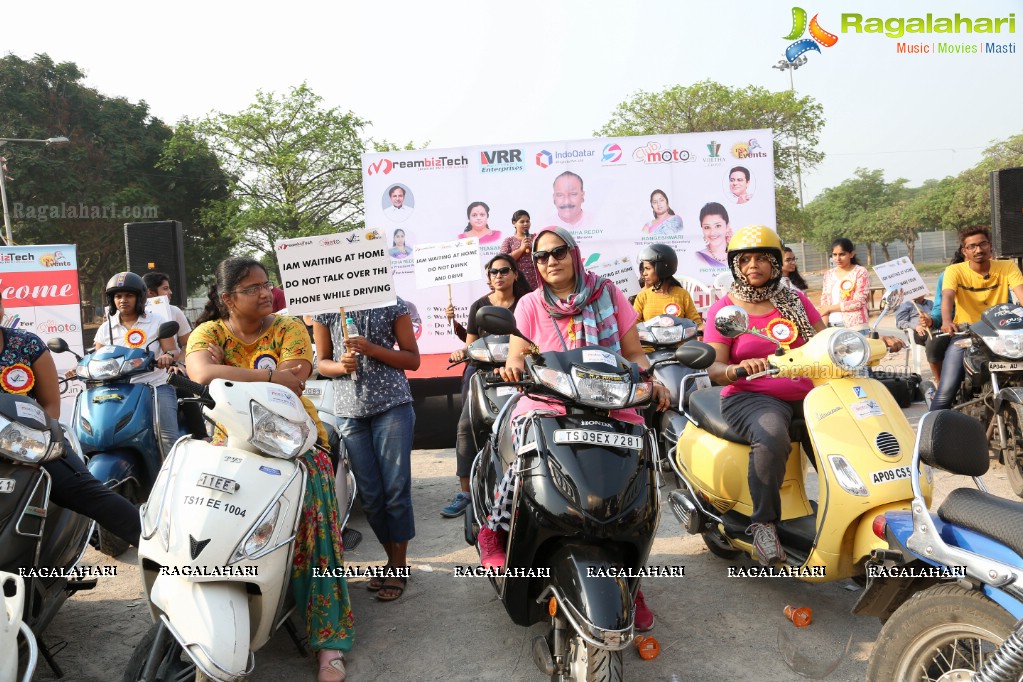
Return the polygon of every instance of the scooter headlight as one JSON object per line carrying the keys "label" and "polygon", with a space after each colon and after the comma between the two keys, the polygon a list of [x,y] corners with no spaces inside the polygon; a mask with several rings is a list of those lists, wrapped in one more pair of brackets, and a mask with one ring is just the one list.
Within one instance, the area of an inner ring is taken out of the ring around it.
{"label": "scooter headlight", "polygon": [[579,401],[585,404],[597,407],[612,409],[621,408],[629,404],[633,386],[627,375],[599,373],[574,367],[572,372]]}
{"label": "scooter headlight", "polygon": [[836,475],[836,480],[843,489],[850,494],[864,497],[868,496],[868,491],[864,483],[850,463],[842,455],[830,455],[828,458],[832,468]]}
{"label": "scooter headlight", "polygon": [[1005,332],[999,331],[997,337],[983,337],[986,343],[993,353],[1008,358],[1017,359],[1023,356],[1023,335],[1016,332]]}
{"label": "scooter headlight", "polygon": [[268,455],[284,459],[293,459],[302,452],[305,443],[309,435],[309,427],[305,422],[300,423],[289,420],[269,410],[253,400],[250,404],[250,411],[252,419],[252,435],[249,441],[263,452]]}
{"label": "scooter headlight", "polygon": [[28,463],[38,463],[54,457],[58,453],[51,453],[50,432],[41,430],[33,429],[23,424],[0,417],[0,451],[11,458],[20,461]]}
{"label": "scooter headlight", "polygon": [[279,498],[263,515],[249,534],[236,549],[229,563],[233,563],[247,558],[252,559],[259,558],[263,554],[274,535],[281,508],[281,502]]}
{"label": "scooter headlight", "polygon": [[677,344],[681,342],[684,336],[685,328],[680,325],[675,327],[654,327],[649,330],[652,334],[654,343],[665,345],[672,344]]}
{"label": "scooter headlight", "polygon": [[828,351],[832,362],[841,369],[848,371],[854,371],[866,365],[870,357],[869,345],[865,337],[854,331],[842,331],[833,335],[830,341]]}
{"label": "scooter headlight", "polygon": [[540,367],[533,365],[533,372],[535,379],[539,382],[566,397],[574,399],[576,397],[571,378],[563,372],[549,367]]}
{"label": "scooter headlight", "polygon": [[88,376],[86,378],[99,381],[109,379],[117,376],[121,373],[122,358],[108,358],[106,359],[93,359],[88,362],[87,367]]}

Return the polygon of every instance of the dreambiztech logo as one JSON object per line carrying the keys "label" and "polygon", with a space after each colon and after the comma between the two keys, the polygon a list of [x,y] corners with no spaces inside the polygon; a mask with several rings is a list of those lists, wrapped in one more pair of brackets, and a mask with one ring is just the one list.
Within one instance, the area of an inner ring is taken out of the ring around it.
{"label": "dreambiztech logo", "polygon": [[[792,7],[792,30],[783,39],[793,41],[785,51],[785,56],[789,63],[795,62],[801,55],[812,50],[821,53],[820,46],[833,47],[838,41],[838,37],[822,28],[818,22],[818,14],[815,14],[807,25],[807,12],[799,7]],[[811,38],[801,38],[808,29]]]}
{"label": "dreambiztech logo", "polygon": [[393,168],[393,162],[387,159],[383,159],[369,164],[367,171],[367,175],[371,176],[375,174],[389,174]]}

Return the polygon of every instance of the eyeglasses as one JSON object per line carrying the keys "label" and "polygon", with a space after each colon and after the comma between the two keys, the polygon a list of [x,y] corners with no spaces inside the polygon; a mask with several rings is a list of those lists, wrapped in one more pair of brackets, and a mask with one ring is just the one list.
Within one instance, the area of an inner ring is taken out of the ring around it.
{"label": "eyeglasses", "polygon": [[263,282],[265,283],[250,286],[242,289],[236,289],[233,293],[249,296],[257,295],[263,291],[271,291],[274,285],[269,281]]}
{"label": "eyeglasses", "polygon": [[508,275],[511,271],[511,267],[504,267],[500,268],[490,268],[488,271],[491,276],[504,275]]}
{"label": "eyeglasses", "polygon": [[561,261],[565,259],[569,253],[570,249],[568,245],[564,245],[564,244],[548,251],[535,251],[533,254],[533,260],[540,264],[546,264],[552,255],[556,261]]}
{"label": "eyeglasses", "polygon": [[985,249],[991,245],[991,241],[985,241],[973,244],[969,244],[962,246],[963,250],[971,252],[981,249]]}
{"label": "eyeglasses", "polygon": [[795,263],[797,262],[795,258],[785,258],[784,261],[786,263]]}

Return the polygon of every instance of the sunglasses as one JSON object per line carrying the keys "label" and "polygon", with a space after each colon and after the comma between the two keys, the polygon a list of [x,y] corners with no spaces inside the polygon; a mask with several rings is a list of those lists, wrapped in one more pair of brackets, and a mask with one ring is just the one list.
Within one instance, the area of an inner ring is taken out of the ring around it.
{"label": "sunglasses", "polygon": [[533,260],[538,263],[542,264],[546,264],[552,255],[556,261],[563,261],[568,255],[571,248],[567,245],[562,245],[549,251],[537,251],[533,253]]}
{"label": "sunglasses", "polygon": [[490,276],[504,275],[508,275],[511,271],[511,267],[506,266],[501,268],[490,268],[488,271]]}

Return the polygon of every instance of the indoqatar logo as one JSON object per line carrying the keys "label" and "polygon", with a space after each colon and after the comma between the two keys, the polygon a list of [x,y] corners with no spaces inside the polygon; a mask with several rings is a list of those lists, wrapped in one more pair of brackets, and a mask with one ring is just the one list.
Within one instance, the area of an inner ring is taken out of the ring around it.
{"label": "indoqatar logo", "polygon": [[542,168],[547,168],[553,164],[553,158],[551,153],[546,150],[542,150],[536,154],[535,159],[536,165]]}
{"label": "indoqatar logo", "polygon": [[660,143],[652,141],[642,147],[636,148],[633,153],[633,160],[646,164],[681,163],[687,163],[695,161],[693,154],[687,150],[683,149],[667,148],[662,148]]}
{"label": "indoqatar logo", "polygon": [[542,150],[536,154],[535,159],[536,165],[542,168],[546,168],[556,164],[569,164],[583,161],[596,155],[595,151],[591,149],[572,149],[564,151],[557,151],[551,152],[547,150]]}
{"label": "indoqatar logo", "polygon": [[602,153],[602,161],[605,163],[618,163],[622,158],[623,152],[620,146],[616,143],[612,143],[604,146]]}
{"label": "indoqatar logo", "polygon": [[[838,41],[838,37],[822,28],[818,22],[818,14],[815,14],[811,20],[807,22],[807,12],[800,7],[792,7],[792,30],[783,39],[793,41],[785,51],[785,57],[789,63],[793,63],[808,51],[816,51],[821,54],[820,46],[833,47]],[[811,38],[801,37],[808,31]]]}

